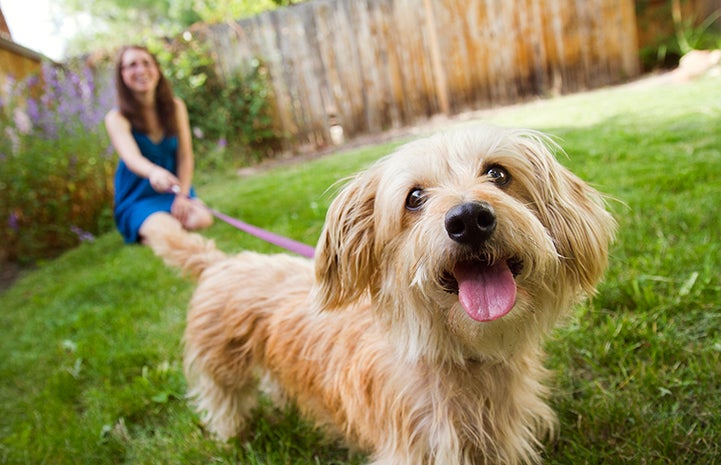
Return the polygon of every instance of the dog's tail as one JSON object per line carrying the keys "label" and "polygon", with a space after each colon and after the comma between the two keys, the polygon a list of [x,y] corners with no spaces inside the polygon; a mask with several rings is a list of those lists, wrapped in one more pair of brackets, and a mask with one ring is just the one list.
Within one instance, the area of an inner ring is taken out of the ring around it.
{"label": "dog's tail", "polygon": [[162,258],[166,264],[179,268],[186,274],[194,278],[199,277],[201,273],[211,265],[228,257],[224,253],[216,248],[214,241],[205,238],[198,234],[184,231],[178,232],[148,235],[146,241],[156,255]]}

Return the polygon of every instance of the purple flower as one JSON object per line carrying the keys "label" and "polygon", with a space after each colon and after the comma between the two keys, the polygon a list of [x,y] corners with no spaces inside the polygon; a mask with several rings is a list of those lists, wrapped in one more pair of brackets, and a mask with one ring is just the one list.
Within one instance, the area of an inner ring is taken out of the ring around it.
{"label": "purple flower", "polygon": [[8,74],[5,78],[5,84],[8,90],[9,89],[14,89],[16,86],[16,82],[17,82],[13,74]]}
{"label": "purple flower", "polygon": [[16,107],[13,114],[15,127],[22,134],[29,134],[32,130],[33,127],[31,119],[25,111],[20,107]]}
{"label": "purple flower", "polygon": [[34,98],[29,98],[26,103],[27,107],[27,114],[31,121],[33,126],[37,126],[40,119],[40,111],[37,100],[33,99]]}
{"label": "purple flower", "polygon": [[16,232],[19,231],[18,217],[16,213],[15,212],[11,212],[9,216],[7,224],[10,229]]}
{"label": "purple flower", "polygon": [[40,83],[40,78],[36,75],[32,75],[26,79],[26,86],[29,90],[30,89],[34,87]]}
{"label": "purple flower", "polygon": [[115,150],[112,144],[108,144],[108,145],[102,155],[104,158],[109,159],[114,155],[115,151]]}
{"label": "purple flower", "polygon": [[81,242],[94,242],[95,238],[92,234],[86,231],[85,231],[78,227],[73,225],[72,227],[71,225],[71,231],[76,234]]}
{"label": "purple flower", "polygon": [[227,146],[227,140],[224,138],[220,138],[217,143],[217,146],[222,149],[226,148]]}

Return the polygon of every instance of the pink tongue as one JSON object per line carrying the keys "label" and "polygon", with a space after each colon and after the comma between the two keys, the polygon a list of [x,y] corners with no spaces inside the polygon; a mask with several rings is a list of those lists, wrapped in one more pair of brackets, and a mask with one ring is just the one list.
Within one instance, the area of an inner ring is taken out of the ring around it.
{"label": "pink tongue", "polygon": [[499,262],[490,267],[479,264],[461,263],[456,266],[454,272],[459,288],[459,300],[466,313],[473,319],[480,322],[485,322],[495,320],[504,316],[513,308],[516,298],[516,285],[512,273],[505,262]]}

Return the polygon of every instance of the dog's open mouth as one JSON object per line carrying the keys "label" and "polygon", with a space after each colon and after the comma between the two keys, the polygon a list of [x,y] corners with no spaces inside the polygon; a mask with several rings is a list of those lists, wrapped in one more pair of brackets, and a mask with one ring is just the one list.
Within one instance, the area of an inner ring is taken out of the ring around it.
{"label": "dog's open mouth", "polygon": [[506,315],[514,306],[516,299],[516,285],[515,278],[520,272],[523,266],[521,261],[516,259],[491,261],[487,259],[460,261],[455,265],[453,270],[444,272],[441,278],[441,284],[447,292],[458,294],[459,302],[470,318],[480,322],[493,321]]}

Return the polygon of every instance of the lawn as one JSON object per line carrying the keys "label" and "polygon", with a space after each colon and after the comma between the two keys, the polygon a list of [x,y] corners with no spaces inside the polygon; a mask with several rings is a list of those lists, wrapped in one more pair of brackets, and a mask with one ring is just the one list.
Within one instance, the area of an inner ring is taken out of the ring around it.
{"label": "lawn", "polygon": [[[721,242],[719,211],[721,203],[721,78],[706,78],[692,83],[626,86],[531,103],[480,114],[480,118],[504,125],[520,125],[543,130],[555,136],[569,155],[560,161],[611,197],[610,207],[619,223],[619,234],[612,251],[610,267],[596,297],[582,306],[548,343],[548,366],[556,371],[552,402],[561,422],[559,438],[546,444],[546,464],[709,464],[721,462]],[[186,306],[194,285],[166,267],[146,247],[124,246],[115,232],[81,246],[23,276],[14,286],[0,296],[0,463],[17,464],[207,464],[361,464],[364,458],[326,441],[299,418],[294,410],[279,411],[262,402],[248,437],[222,445],[206,436],[184,398],[185,384],[181,364],[181,340]],[[242,179],[231,173],[202,173],[199,191],[209,204],[230,215],[311,244],[317,239],[335,182],[392,150],[398,141],[345,151],[300,165],[282,166]],[[219,222],[206,232],[226,251],[250,249],[273,253],[277,249]]]}

